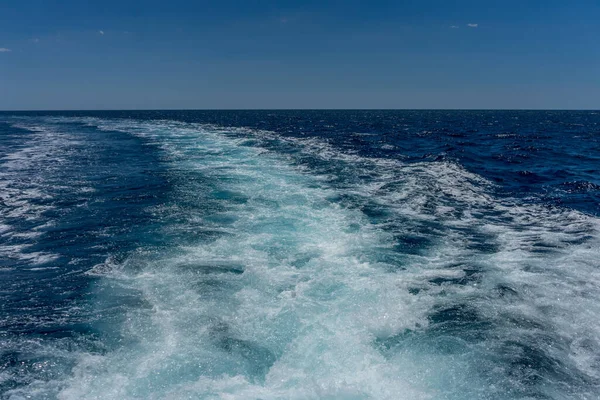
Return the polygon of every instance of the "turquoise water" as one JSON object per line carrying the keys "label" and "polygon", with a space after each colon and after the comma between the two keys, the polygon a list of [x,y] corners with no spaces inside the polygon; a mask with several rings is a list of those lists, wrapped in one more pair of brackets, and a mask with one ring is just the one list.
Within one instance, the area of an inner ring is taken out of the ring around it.
{"label": "turquoise water", "polygon": [[125,112],[0,114],[1,275],[0,394],[9,399],[596,399],[600,391],[600,303],[598,182],[600,115],[590,112],[408,112],[233,111],[229,112]]}

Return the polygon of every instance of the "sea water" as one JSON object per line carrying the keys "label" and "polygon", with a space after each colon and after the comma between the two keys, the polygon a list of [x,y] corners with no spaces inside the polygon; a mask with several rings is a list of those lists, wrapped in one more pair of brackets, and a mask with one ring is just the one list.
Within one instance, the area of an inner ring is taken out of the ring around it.
{"label": "sea water", "polygon": [[0,113],[0,397],[8,399],[598,399],[600,387],[600,112],[544,111],[119,111],[107,112]]}

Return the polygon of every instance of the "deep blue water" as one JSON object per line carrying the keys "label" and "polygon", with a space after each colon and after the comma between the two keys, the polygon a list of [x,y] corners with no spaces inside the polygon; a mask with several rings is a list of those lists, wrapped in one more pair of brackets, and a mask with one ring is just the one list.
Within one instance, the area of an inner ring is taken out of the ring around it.
{"label": "deep blue water", "polygon": [[0,113],[0,399],[598,399],[600,391],[600,111],[113,111]]}

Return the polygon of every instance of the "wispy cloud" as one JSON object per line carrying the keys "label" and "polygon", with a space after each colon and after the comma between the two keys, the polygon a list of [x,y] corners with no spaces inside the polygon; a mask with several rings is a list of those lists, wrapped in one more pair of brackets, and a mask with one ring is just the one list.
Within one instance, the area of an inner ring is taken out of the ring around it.
{"label": "wispy cloud", "polygon": [[467,24],[468,27],[473,28],[477,28],[478,26],[478,24],[476,23],[471,23]]}
{"label": "wispy cloud", "polygon": [[39,43],[40,41],[40,39],[38,38],[34,38],[30,39],[30,42],[35,43]]}
{"label": "wispy cloud", "polygon": [[0,52],[10,52],[13,50],[6,48],[0,48]]}
{"label": "wispy cloud", "polygon": [[458,29],[459,27],[460,26],[453,25],[449,27],[452,29]]}
{"label": "wispy cloud", "polygon": [[97,32],[101,35],[104,35],[106,33],[102,30],[100,30]]}

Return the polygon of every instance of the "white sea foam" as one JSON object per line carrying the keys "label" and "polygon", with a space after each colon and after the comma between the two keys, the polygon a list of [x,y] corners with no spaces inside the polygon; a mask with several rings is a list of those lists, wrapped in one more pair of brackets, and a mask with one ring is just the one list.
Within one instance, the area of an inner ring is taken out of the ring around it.
{"label": "white sea foam", "polygon": [[29,134],[23,136],[21,145],[0,158],[0,234],[5,242],[0,246],[0,250],[6,258],[27,264],[40,265],[56,260],[58,256],[47,252],[31,251],[30,248],[42,234],[42,229],[53,223],[45,215],[56,208],[52,201],[57,190],[66,189],[53,183],[53,176],[61,170],[61,165],[66,161],[71,148],[80,143],[70,135],[52,129],[46,124],[27,122],[20,122],[13,125],[18,128],[28,130]]}

